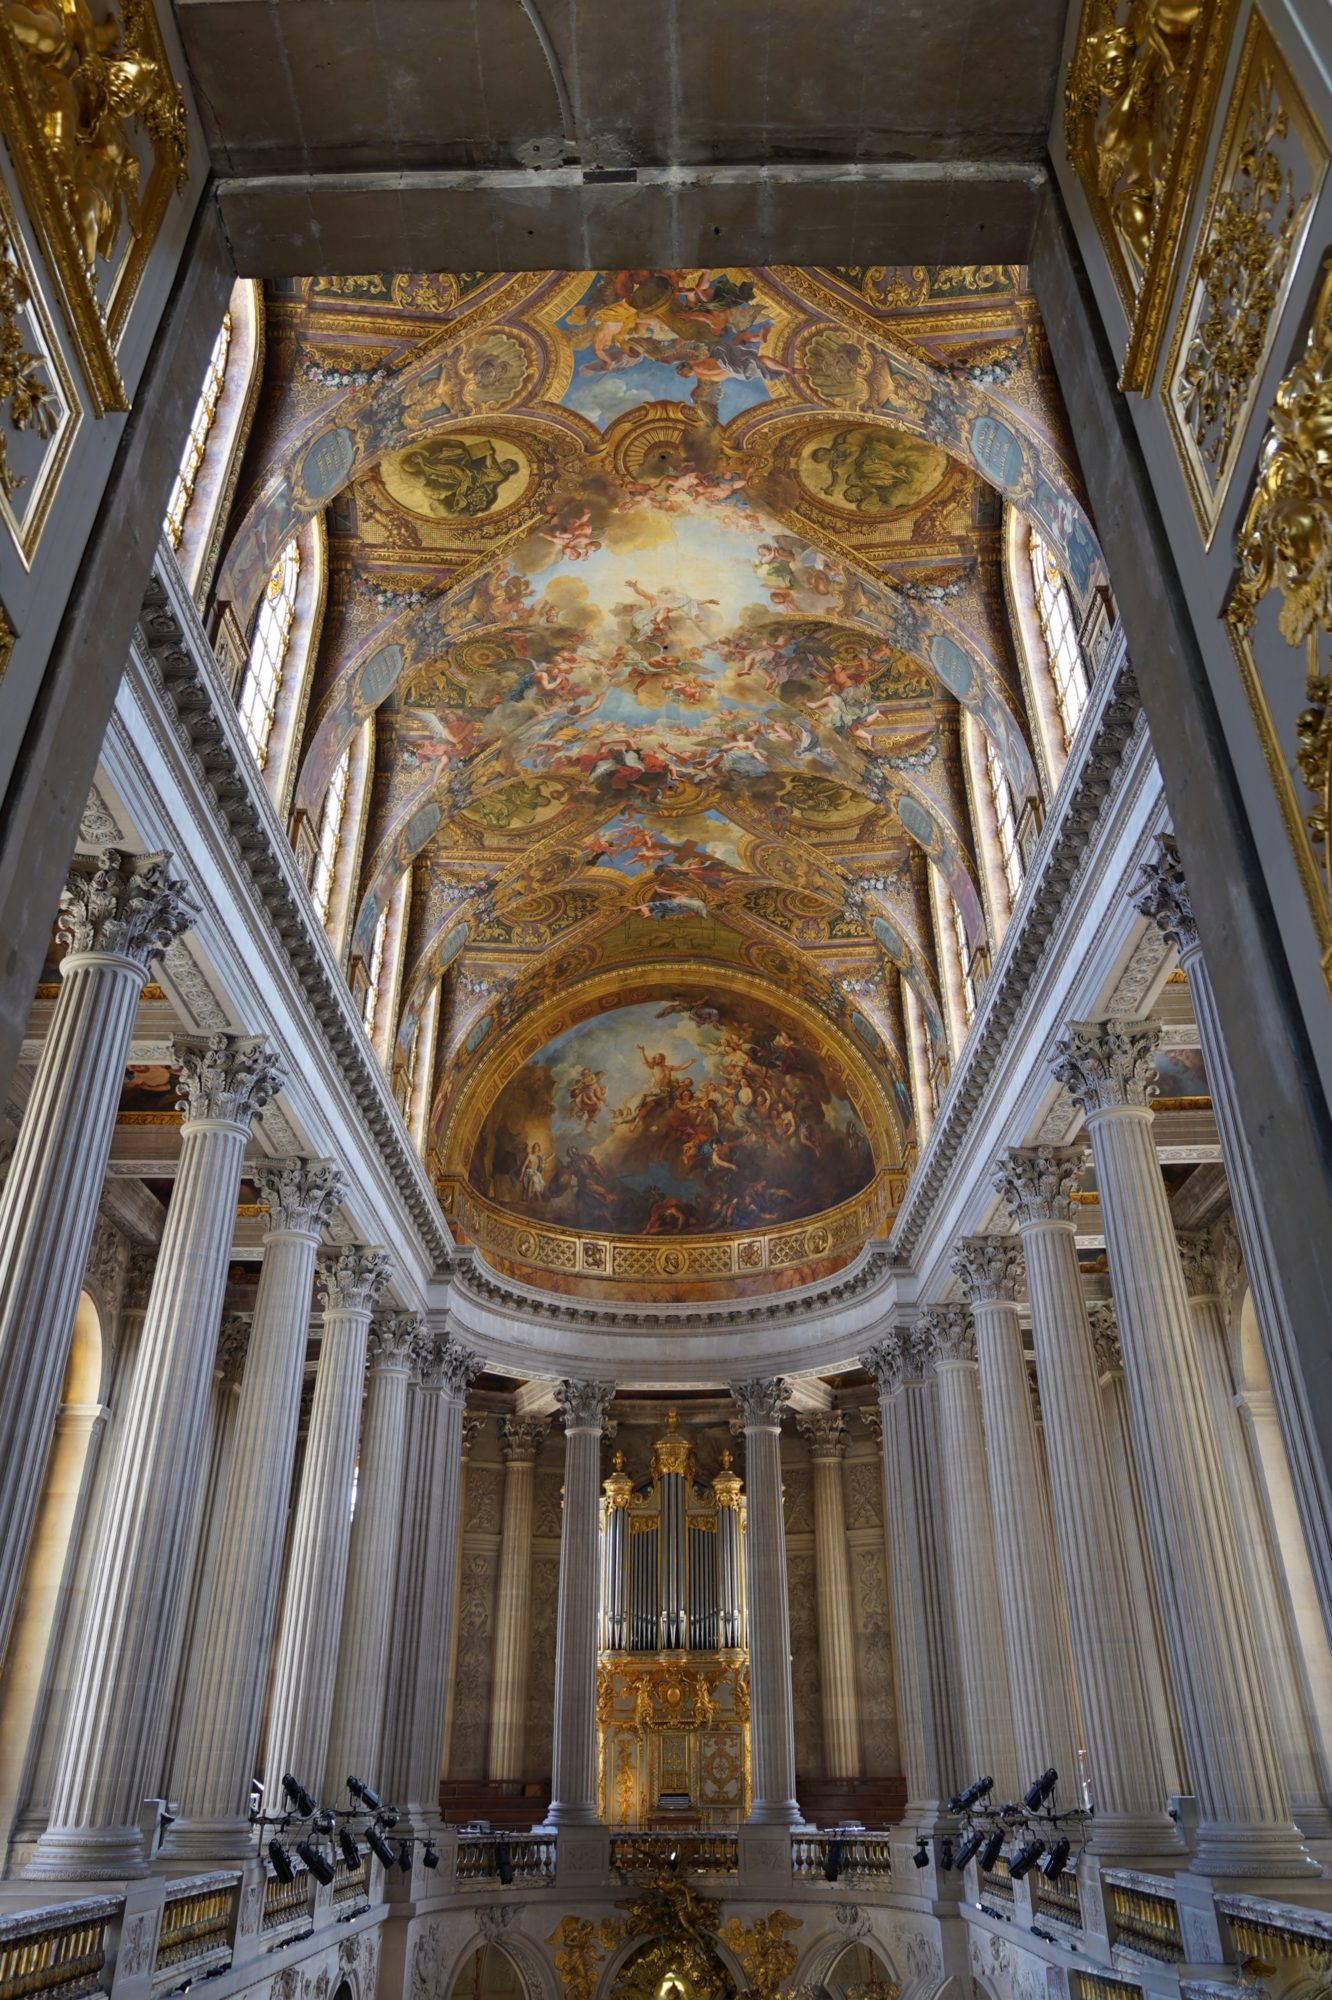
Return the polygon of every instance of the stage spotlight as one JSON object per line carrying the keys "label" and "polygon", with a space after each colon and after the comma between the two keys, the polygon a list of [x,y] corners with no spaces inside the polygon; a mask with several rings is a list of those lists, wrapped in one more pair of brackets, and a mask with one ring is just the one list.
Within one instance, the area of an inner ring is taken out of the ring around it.
{"label": "stage spotlight", "polygon": [[841,1872],[844,1850],[844,1842],[839,1838],[834,1838],[830,1842],[823,1870],[823,1878],[830,1883],[838,1880]]}
{"label": "stage spotlight", "polygon": [[353,1872],[360,1868],[362,1858],[360,1849],[354,1836],[348,1827],[344,1826],[339,1830],[338,1838],[344,1862],[347,1868]]}
{"label": "stage spotlight", "polygon": [[980,1850],[985,1838],[983,1830],[973,1829],[964,1839],[953,1856],[953,1866],[961,1872]]}
{"label": "stage spotlight", "polygon": [[501,1885],[509,1886],[515,1880],[515,1874],[508,1841],[504,1839],[496,1839],[495,1846],[496,1872]]}
{"label": "stage spotlight", "polygon": [[304,1862],[308,1870],[318,1883],[327,1887],[334,1881],[335,1873],[334,1867],[324,1854],[307,1841],[297,1842],[296,1852]]}
{"label": "stage spotlight", "polygon": [[424,1846],[422,1858],[423,1866],[430,1871],[438,1868],[440,1859],[439,1853],[431,1840],[427,1839]]}
{"label": "stage spotlight", "polygon": [[965,1812],[974,1807],[990,1793],[993,1788],[993,1776],[986,1776],[976,1780],[961,1792],[947,1800],[947,1810],[951,1813]]}
{"label": "stage spotlight", "polygon": [[1045,1844],[1042,1840],[1034,1838],[1027,1841],[1010,1861],[1009,1867],[1010,1879],[1019,1880],[1026,1875],[1045,1852]]}
{"label": "stage spotlight", "polygon": [[1071,1848],[1069,1840],[1061,1837],[1050,1848],[1040,1863],[1040,1872],[1048,1879],[1052,1879],[1062,1873],[1069,1859]]}
{"label": "stage spotlight", "polygon": [[398,1851],[398,1862],[403,1873],[410,1875],[413,1863],[413,1843],[411,1839],[405,1838],[400,1841]]}
{"label": "stage spotlight", "polygon": [[1058,1774],[1054,1768],[1049,1768],[1031,1784],[1023,1798],[1023,1804],[1028,1811],[1034,1812],[1040,1811],[1051,1797],[1056,1787]]}
{"label": "stage spotlight", "polygon": [[1004,1838],[1003,1829],[994,1829],[985,1839],[979,1855],[979,1866],[986,1871],[991,1870],[1002,1852]]}
{"label": "stage spotlight", "polygon": [[302,1817],[312,1818],[317,1810],[315,1802],[310,1793],[290,1772],[283,1774],[282,1781],[283,1793],[290,1805],[294,1807]]}
{"label": "stage spotlight", "polygon": [[943,1872],[949,1872],[955,1867],[955,1858],[953,1844],[950,1837],[944,1836],[941,1841],[940,1850],[940,1867]]}
{"label": "stage spotlight", "polygon": [[378,1811],[382,1803],[379,1794],[354,1776],[348,1776],[347,1787],[349,1793],[372,1811]]}
{"label": "stage spotlight", "polygon": [[391,1846],[386,1842],[378,1828],[372,1825],[366,1829],[365,1838],[373,1853],[386,1870],[394,1868],[397,1858]]}
{"label": "stage spotlight", "polygon": [[929,1851],[925,1839],[921,1836],[912,1857],[913,1865],[918,1869],[924,1869],[929,1863]]}
{"label": "stage spotlight", "polygon": [[288,1853],[277,1838],[273,1838],[268,1841],[267,1852],[274,1876],[281,1883],[288,1884],[294,1880],[295,1873]]}

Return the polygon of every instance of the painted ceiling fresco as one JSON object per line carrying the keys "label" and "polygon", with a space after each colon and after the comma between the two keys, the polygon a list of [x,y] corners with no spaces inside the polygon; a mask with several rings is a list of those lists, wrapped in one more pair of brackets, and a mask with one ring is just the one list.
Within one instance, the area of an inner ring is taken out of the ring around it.
{"label": "painted ceiling fresco", "polygon": [[[396,1041],[404,1059],[431,991],[444,980],[430,1139],[438,1174],[518,1213],[617,1232],[717,1232],[830,1208],[907,1154],[915,1134],[901,986],[915,993],[931,1048],[945,1039],[928,874],[948,884],[972,944],[987,933],[977,851],[958,740],[964,710],[991,741],[1019,802],[1038,789],[1000,566],[1004,503],[1037,521],[1081,603],[1104,573],[1066,447],[1038,319],[1019,270],[998,266],[829,272],[708,270],[303,280],[270,296],[266,383],[220,587],[244,622],[287,535],[318,514],[328,530],[329,590],[294,802],[313,818],[345,747],[373,716],[376,758],[351,948],[365,954],[379,914],[410,869],[411,899]],[[465,1158],[454,1108],[544,1001],[590,977],[688,958],[715,967],[714,1020],[635,1007],[564,1032],[507,1082]],[[827,1047],[787,1047],[762,1009],[728,1010],[727,989],[742,972],[809,1008],[868,1065],[886,1110],[879,1158],[846,1106]],[[658,1095],[639,1047],[692,1066]]]}

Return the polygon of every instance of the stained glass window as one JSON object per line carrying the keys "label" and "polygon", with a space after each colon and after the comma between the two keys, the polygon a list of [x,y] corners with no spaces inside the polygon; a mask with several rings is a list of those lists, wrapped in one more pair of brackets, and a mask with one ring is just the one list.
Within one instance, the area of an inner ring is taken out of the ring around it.
{"label": "stained glass window", "polygon": [[349,744],[336,765],[326,790],[316,838],[316,849],[311,884],[311,892],[321,920],[327,924],[344,823],[350,774],[351,749]]}
{"label": "stained glass window", "polygon": [[255,628],[249,657],[238,700],[241,724],[261,770],[265,766],[294,618],[300,575],[300,551],[294,536],[281,552],[266,585]]}
{"label": "stained glass window", "polygon": [[1038,613],[1044,637],[1066,744],[1071,743],[1088,698],[1089,684],[1076,632],[1074,617],[1067,586],[1047,546],[1035,530],[1030,531],[1029,547]]}
{"label": "stained glass window", "polygon": [[192,419],[169,502],[164,526],[172,547],[179,550],[187,516],[223,390],[232,334],[232,318],[229,310],[225,315],[210,356],[202,390]]}

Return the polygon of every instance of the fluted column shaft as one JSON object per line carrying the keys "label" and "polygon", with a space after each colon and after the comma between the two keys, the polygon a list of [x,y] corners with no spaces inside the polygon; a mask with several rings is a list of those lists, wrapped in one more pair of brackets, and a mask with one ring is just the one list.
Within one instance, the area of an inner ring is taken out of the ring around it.
{"label": "fluted column shaft", "polygon": [[0,1656],[7,1641],[19,1593],[72,1337],[75,1312],[98,1210],[137,1008],[150,963],[187,925],[187,907],[180,886],[168,877],[164,859],[133,864],[112,849],[94,873],[71,876],[62,902],[61,933],[71,947],[61,965],[60,989],[0,1199],[0,1521]]}
{"label": "fluted column shaft", "polygon": [[197,1680],[188,1697],[176,1794],[180,1815],[164,1843],[164,1853],[198,1859],[239,1858],[253,1847],[247,1815],[257,1753],[279,1588],[285,1509],[295,1449],[318,1234],[340,1199],[341,1184],[329,1162],[294,1159],[265,1161],[254,1176],[270,1217],[234,1426],[234,1450],[221,1506],[216,1565],[204,1603]]}
{"label": "fluted column shaft", "polygon": [[992,1775],[997,1797],[1007,1800],[1018,1796],[1018,1769],[1006,1651],[996,1641],[1002,1631],[993,1522],[1009,1519],[1008,1506],[994,1518],[990,1511],[979,1387],[970,1314],[956,1307],[926,1313],[923,1332],[932,1354],[937,1382],[940,1462],[945,1471],[939,1483],[948,1534],[963,1746],[969,1778]]}
{"label": "fluted column shaft", "polygon": [[790,1622],[785,1533],[782,1504],[780,1427],[789,1392],[781,1378],[732,1385],[743,1420],[746,1456],[745,1479],[748,1502],[745,1554],[749,1635],[752,1791],[749,1821],[753,1824],[801,1824],[796,1788]]}
{"label": "fluted column shaft", "polygon": [[505,1417],[499,1428],[505,1462],[488,1764],[489,1778],[507,1782],[523,1777],[523,1745],[528,1683],[531,1600],[531,1557],[535,1461],[546,1430],[546,1420]]}
{"label": "fluted column shaft", "polygon": [[331,1255],[317,1274],[324,1303],[323,1326],[313,1402],[293,1526],[285,1596],[275,1663],[264,1772],[270,1798],[279,1799],[281,1776],[289,1772],[318,1796],[324,1772],[334,1694],[351,1529],[351,1508],[369,1326],[373,1309],[388,1276],[387,1260],[381,1251],[353,1248]]}
{"label": "fluted column shaft", "polygon": [[856,1676],[856,1656],[842,1466],[846,1448],[845,1419],[838,1411],[798,1419],[799,1427],[811,1450],[821,1705],[825,1776],[857,1778],[861,1775],[860,1723]]}
{"label": "fluted column shaft", "polygon": [[566,1445],[557,1620],[550,1823],[554,1825],[597,1823],[595,1702],[599,1571],[598,1527],[600,1488],[600,1441],[605,1415],[613,1394],[613,1385],[594,1381],[564,1381],[558,1391],[564,1421]]}
{"label": "fluted column shaft", "polygon": [[179,1170],[167,1215],[132,1381],[127,1393],[52,1799],[51,1818],[27,1872],[47,1879],[108,1879],[145,1872],[138,1818],[143,1797],[160,1781],[168,1706],[179,1657],[188,1577],[185,1557],[193,1516],[187,1499],[199,1478],[211,1381],[243,1156],[252,1116],[270,1098],[278,1082],[274,1060],[261,1043],[219,1034],[203,1042],[181,1037],[176,1044],[186,1102]]}
{"label": "fluted column shaft", "polygon": [[1150,1053],[1160,1031],[1140,1021],[1071,1023],[1056,1058],[1056,1071],[1084,1112],[1092,1144],[1123,1354],[1131,1425],[1156,1571],[1165,1580],[1163,1611],[1190,1777],[1200,1814],[1193,1865],[1202,1873],[1280,1876],[1309,1870],[1294,1826],[1240,1563],[1237,1541],[1195,1341],[1183,1274],[1156,1153],[1147,1093],[1156,1069]]}
{"label": "fluted column shaft", "polygon": [[[974,1324],[990,1515],[1000,1528],[995,1538],[998,1593],[1012,1698],[1015,1745],[1020,1774],[1028,1780],[1051,1765],[1059,1772],[1062,1796],[1072,1801],[1078,1794],[1077,1730],[1069,1678],[1067,1626],[1055,1555],[1047,1476],[1035,1428],[1016,1299],[1022,1273],[1021,1253],[1015,1241],[997,1238],[963,1240],[953,1262],[969,1293]],[[1013,1526],[1020,1510],[1021,1530]]]}
{"label": "fluted column shaft", "polygon": [[1081,1149],[1011,1154],[997,1181],[1018,1222],[1025,1260],[1042,1407],[1056,1546],[1067,1608],[1074,1672],[1096,1814],[1092,1844],[1102,1859],[1178,1855],[1178,1842],[1165,1812],[1165,1790],[1144,1676],[1117,1502],[1100,1405],[1099,1378],[1077,1261],[1071,1195],[1085,1158]]}
{"label": "fluted column shaft", "polygon": [[413,1344],[422,1332],[419,1316],[409,1313],[380,1314],[371,1326],[365,1405],[360,1446],[356,1507],[352,1524],[333,1707],[323,1781],[323,1797],[337,1798],[352,1775],[377,1789],[381,1780],[384,1683],[392,1636],[391,1615],[402,1516],[404,1447]]}

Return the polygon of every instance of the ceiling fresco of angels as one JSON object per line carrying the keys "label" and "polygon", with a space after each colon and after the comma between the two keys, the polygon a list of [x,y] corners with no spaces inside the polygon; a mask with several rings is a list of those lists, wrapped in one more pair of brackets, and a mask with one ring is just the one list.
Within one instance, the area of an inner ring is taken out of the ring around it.
{"label": "ceiling fresco of angels", "polygon": [[[590,1027],[541,1060],[552,1100],[528,1136],[500,1098],[486,1144],[456,1159],[453,1107],[536,1007],[584,978],[687,958],[715,965],[718,1001],[740,972],[814,1009],[877,1081],[900,1165],[916,1131],[902,993],[911,990],[932,1050],[945,1040],[934,887],[947,888],[969,943],[983,945],[988,921],[960,730],[983,731],[1019,802],[1037,794],[1037,775],[1000,560],[1006,503],[1040,524],[1080,602],[1102,573],[1064,438],[1038,320],[1019,270],[999,266],[838,272],[701,270],[299,282],[270,298],[270,376],[222,584],[244,616],[286,535],[317,514],[328,532],[329,589],[294,801],[314,819],[337,760],[373,719],[373,777],[354,908],[352,952],[367,953],[379,916],[411,873],[396,1043],[404,1052],[442,979],[430,1139],[436,1167],[511,1207],[641,1230],[743,1227],[726,1169],[753,1134],[666,1143],[646,1111],[629,1025],[605,1063]],[[780,1211],[822,1126],[793,1084],[789,1133],[766,1175],[746,1156],[746,1175]],[[835,1199],[883,1165],[832,1111],[816,1187]],[[593,1116],[568,1093],[584,1068],[618,1093]],[[695,1022],[696,1093],[714,1076]]]}

